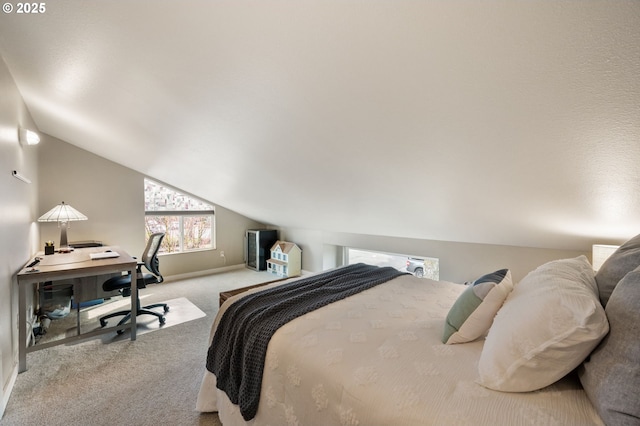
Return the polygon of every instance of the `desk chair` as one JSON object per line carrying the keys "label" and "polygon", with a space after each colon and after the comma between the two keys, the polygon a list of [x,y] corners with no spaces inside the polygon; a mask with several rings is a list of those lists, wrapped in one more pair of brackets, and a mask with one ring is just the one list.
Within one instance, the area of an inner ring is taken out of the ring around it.
{"label": "desk chair", "polygon": [[[159,283],[163,282],[163,278],[159,270],[159,261],[157,257],[158,250],[165,235],[164,233],[155,233],[150,236],[142,256],[142,260],[137,263],[137,277],[136,281],[138,289],[144,288],[149,284]],[[131,293],[131,274],[112,278],[103,283],[103,288],[106,292],[117,290],[121,293],[123,297],[130,297]],[[169,310],[169,305],[161,303],[141,307],[139,292],[136,304],[136,315],[148,314],[158,317],[161,326],[165,323],[165,318],[163,314],[152,311],[150,309],[162,307],[165,313]],[[121,325],[127,322],[131,316],[131,310],[125,310],[109,314],[100,318],[101,327],[105,327],[109,318],[124,315],[124,316],[117,325]],[[142,273],[142,266],[143,266],[152,274]],[[125,330],[118,330],[117,333],[122,334]]]}

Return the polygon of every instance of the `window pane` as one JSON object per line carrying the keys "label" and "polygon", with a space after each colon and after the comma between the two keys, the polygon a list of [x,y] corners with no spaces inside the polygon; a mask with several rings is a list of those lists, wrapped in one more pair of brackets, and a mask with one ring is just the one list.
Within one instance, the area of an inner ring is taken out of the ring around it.
{"label": "window pane", "polygon": [[147,238],[153,232],[164,232],[165,236],[160,251],[162,253],[168,253],[183,252],[215,248],[215,232],[214,209],[213,205],[195,197],[184,194],[173,188],[165,187],[164,185],[145,178],[144,182],[145,192],[145,217]]}
{"label": "window pane", "polygon": [[144,179],[145,191],[145,211],[150,211],[177,210],[181,211],[196,210],[206,210],[213,211],[214,207],[210,204],[198,199],[181,193],[171,188],[166,187],[149,179]]}
{"label": "window pane", "polygon": [[161,246],[160,253],[170,253],[183,252],[204,249],[208,249],[213,247],[213,215],[195,216],[156,216],[146,215],[145,219],[147,239],[152,233],[161,232],[165,232],[165,237]]}
{"label": "window pane", "polygon": [[408,257],[406,263],[406,271],[410,272],[417,277],[422,278],[426,278],[435,280],[439,280],[439,259],[435,258],[428,258]]}
{"label": "window pane", "polygon": [[184,251],[192,250],[203,249],[212,247],[212,216],[183,216],[184,238]]}
{"label": "window pane", "polygon": [[360,250],[349,248],[348,251],[348,264],[362,263],[384,267],[388,266],[404,271],[406,266],[406,256],[400,255],[396,255],[372,251]]}
{"label": "window pane", "polygon": [[165,234],[159,253],[171,253],[180,251],[180,217],[176,216],[145,216],[145,219],[147,238],[153,233],[160,232],[164,232]]}
{"label": "window pane", "polygon": [[412,256],[385,253],[365,250],[359,250],[348,247],[348,264],[363,263],[380,266],[390,266],[404,272],[409,272],[420,278],[427,278],[435,280],[439,280],[439,259],[435,258],[411,257]]}
{"label": "window pane", "polygon": [[425,266],[425,270],[424,277],[435,280],[439,280],[439,258],[425,258],[424,261]]}

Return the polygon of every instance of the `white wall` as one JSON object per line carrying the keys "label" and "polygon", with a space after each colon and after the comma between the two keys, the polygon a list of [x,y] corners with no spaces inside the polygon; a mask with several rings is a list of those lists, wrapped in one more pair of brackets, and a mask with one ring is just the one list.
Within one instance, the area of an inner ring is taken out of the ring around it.
{"label": "white wall", "polygon": [[[144,197],[143,176],[127,168],[109,161],[45,134],[38,150],[40,176],[39,207],[38,216],[64,201],[88,217],[87,221],[70,222],[68,233],[68,241],[100,240],[107,244],[117,244],[132,255],[139,255],[144,250]],[[40,245],[49,240],[53,240],[57,248],[60,244],[60,230],[56,223],[40,223],[41,234]]]}
{"label": "white wall", "polygon": [[[18,298],[16,274],[27,261],[36,247],[37,235],[37,227],[34,222],[36,215],[36,199],[38,187],[38,174],[36,154],[37,147],[21,147],[18,138],[18,127],[22,126],[37,131],[4,61],[0,57],[0,223],[0,417],[3,412],[14,380],[17,373],[17,304]],[[32,180],[32,184],[23,183],[10,174],[15,169]]]}
{"label": "white wall", "polygon": [[574,257],[584,254],[590,257],[590,253],[581,251],[548,249],[495,245],[425,240],[344,233],[326,232],[301,229],[280,228],[280,238],[294,242],[303,249],[303,270],[316,272],[339,265],[342,255],[342,247],[347,247],[391,253],[429,257],[437,257],[440,261],[440,279],[455,282],[465,282],[497,269],[506,268],[511,269],[514,280],[519,281],[530,271],[549,260]]}

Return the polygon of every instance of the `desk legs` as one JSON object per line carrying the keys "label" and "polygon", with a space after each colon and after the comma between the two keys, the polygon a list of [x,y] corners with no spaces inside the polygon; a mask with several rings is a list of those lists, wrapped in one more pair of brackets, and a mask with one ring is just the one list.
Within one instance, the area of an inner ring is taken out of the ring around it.
{"label": "desk legs", "polygon": [[18,317],[18,335],[19,361],[18,372],[20,373],[26,371],[27,367],[26,358],[27,325],[26,299],[26,286],[32,287],[32,284],[29,285],[25,284],[22,285],[18,284],[19,301],[18,308],[19,312]]}
{"label": "desk legs", "polygon": [[137,302],[138,298],[137,277],[137,270],[135,266],[130,272],[131,274],[131,304],[131,317],[130,321],[131,327],[130,332],[132,341],[136,340],[137,322]]}
{"label": "desk legs", "polygon": [[[18,365],[18,372],[21,373],[27,370],[27,310],[26,301],[27,287],[33,288],[33,283],[18,283],[18,290],[18,350],[19,354]],[[131,288],[131,340],[136,340],[137,334],[137,324],[136,317],[138,290],[136,285],[132,285]],[[130,272],[132,277],[136,277],[137,272],[135,265]],[[78,322],[78,332],[80,325]]]}

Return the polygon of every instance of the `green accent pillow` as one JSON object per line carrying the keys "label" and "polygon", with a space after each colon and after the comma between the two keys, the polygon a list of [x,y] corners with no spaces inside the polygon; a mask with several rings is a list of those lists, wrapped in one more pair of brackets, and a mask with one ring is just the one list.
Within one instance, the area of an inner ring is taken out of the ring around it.
{"label": "green accent pillow", "polygon": [[513,288],[510,270],[504,269],[483,276],[474,281],[459,297],[450,310],[445,321],[444,332],[442,340],[444,344],[452,344],[469,342],[477,339],[485,334],[489,329],[496,314]]}

